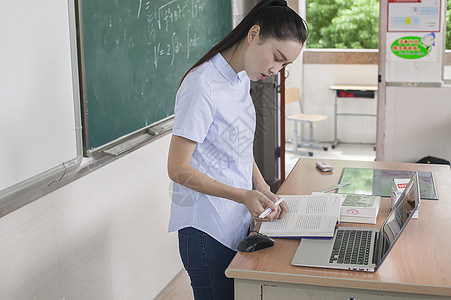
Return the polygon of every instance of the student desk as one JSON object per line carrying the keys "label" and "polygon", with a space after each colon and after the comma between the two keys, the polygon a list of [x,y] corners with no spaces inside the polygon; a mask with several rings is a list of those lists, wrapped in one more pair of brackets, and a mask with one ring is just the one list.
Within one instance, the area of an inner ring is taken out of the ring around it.
{"label": "student desk", "polygon": [[[226,271],[226,275],[235,280],[235,299],[391,299],[451,299],[451,172],[449,166],[405,163],[326,160],[335,168],[332,174],[319,172],[315,167],[315,159],[301,158],[280,188],[278,194],[310,194],[338,183],[343,167],[408,170],[413,171],[433,171],[439,200],[423,200],[419,209],[419,219],[412,219],[379,269],[374,273],[292,266],[291,261],[299,243],[299,239],[275,239],[276,243],[273,247],[250,253],[238,252]],[[376,225],[351,223],[345,225],[353,226],[380,227],[390,210],[390,198],[383,197]]]}
{"label": "student desk", "polygon": [[372,86],[350,85],[331,85],[328,89],[335,91],[334,112],[334,142],[331,148],[335,148],[340,142],[338,138],[337,127],[338,120],[337,119],[338,116],[363,116],[376,117],[376,114],[350,113],[338,113],[338,98],[371,98],[376,99],[377,86]]}

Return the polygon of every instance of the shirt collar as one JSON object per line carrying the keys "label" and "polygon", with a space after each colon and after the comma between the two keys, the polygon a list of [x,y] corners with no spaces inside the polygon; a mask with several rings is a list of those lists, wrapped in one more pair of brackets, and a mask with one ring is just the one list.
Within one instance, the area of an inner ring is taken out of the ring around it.
{"label": "shirt collar", "polygon": [[241,73],[237,74],[236,73],[230,65],[223,57],[220,53],[217,53],[211,60],[211,61],[215,67],[224,77],[227,80],[233,85],[237,84],[241,82],[241,78],[240,74],[244,72],[239,72]]}

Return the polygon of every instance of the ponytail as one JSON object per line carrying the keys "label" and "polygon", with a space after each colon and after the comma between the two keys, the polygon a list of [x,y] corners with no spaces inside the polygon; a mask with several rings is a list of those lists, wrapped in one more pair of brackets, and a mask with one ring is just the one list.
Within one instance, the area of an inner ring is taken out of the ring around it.
{"label": "ponytail", "polygon": [[239,42],[245,38],[253,25],[260,25],[260,38],[263,40],[269,38],[274,38],[278,40],[293,40],[303,44],[306,40],[308,35],[308,29],[307,24],[298,14],[288,7],[286,1],[280,0],[262,0],[257,4],[235,28],[221,41],[217,44],[189,69],[183,77],[180,83],[182,82],[189,72],[209,60],[217,54],[226,50],[234,46],[237,47]]}

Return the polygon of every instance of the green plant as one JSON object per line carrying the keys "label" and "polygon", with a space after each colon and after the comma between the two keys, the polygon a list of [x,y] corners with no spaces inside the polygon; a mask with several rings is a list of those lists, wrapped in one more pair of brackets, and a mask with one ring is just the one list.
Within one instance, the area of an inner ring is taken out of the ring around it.
{"label": "green plant", "polygon": [[375,0],[307,0],[306,19],[309,25],[310,33],[307,43],[308,48],[341,48],[364,49],[374,49],[378,48],[379,2]]}
{"label": "green plant", "polygon": [[447,0],[447,6],[446,25],[446,48],[444,49],[451,50],[451,0]]}

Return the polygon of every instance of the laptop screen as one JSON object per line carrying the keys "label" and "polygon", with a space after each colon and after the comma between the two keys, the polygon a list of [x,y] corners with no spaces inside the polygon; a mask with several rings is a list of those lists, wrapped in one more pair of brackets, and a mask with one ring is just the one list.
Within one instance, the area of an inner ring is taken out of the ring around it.
{"label": "laptop screen", "polygon": [[410,218],[417,208],[419,204],[420,198],[418,178],[418,174],[415,172],[412,176],[408,185],[400,197],[395,207],[394,207],[381,228],[379,234],[376,259],[375,261],[377,266],[379,266],[385,258],[393,246],[399,236],[405,227]]}

